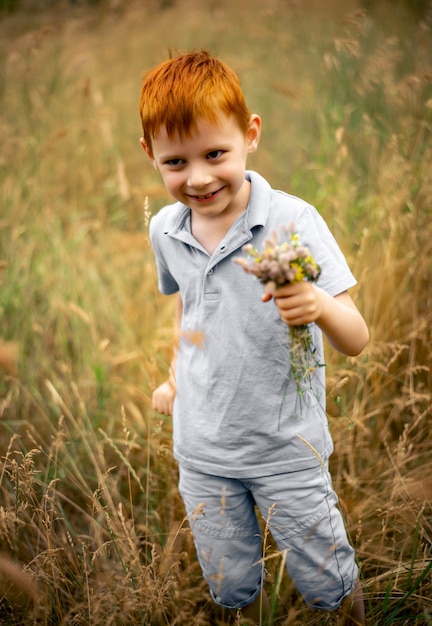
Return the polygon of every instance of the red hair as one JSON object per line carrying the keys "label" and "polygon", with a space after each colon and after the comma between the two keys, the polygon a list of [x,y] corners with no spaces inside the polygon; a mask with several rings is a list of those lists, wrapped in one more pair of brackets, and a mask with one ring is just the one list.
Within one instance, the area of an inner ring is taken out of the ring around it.
{"label": "red hair", "polygon": [[215,123],[221,111],[228,116],[234,115],[242,131],[246,134],[249,126],[250,113],[246,105],[238,77],[234,71],[221,61],[215,58],[205,49],[181,54],[160,64],[146,74],[143,81],[139,106],[144,140],[151,154],[151,141],[157,134],[161,126],[165,126],[169,138],[178,133],[182,137],[191,133],[198,118],[203,118]]}

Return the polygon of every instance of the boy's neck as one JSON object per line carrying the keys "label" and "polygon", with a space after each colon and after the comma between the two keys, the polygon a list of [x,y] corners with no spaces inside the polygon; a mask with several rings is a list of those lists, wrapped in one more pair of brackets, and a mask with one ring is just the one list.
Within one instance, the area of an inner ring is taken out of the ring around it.
{"label": "boy's neck", "polygon": [[240,191],[225,209],[221,210],[212,215],[204,213],[191,209],[191,230],[194,237],[204,248],[211,256],[231,227],[248,206],[251,190],[251,184],[249,180],[245,178],[242,187]]}
{"label": "boy's neck", "polygon": [[220,215],[214,218],[210,218],[200,215],[191,210],[191,229],[194,237],[211,256],[224,238],[234,223],[238,218],[246,209],[246,207],[236,213],[230,213],[226,215]]}

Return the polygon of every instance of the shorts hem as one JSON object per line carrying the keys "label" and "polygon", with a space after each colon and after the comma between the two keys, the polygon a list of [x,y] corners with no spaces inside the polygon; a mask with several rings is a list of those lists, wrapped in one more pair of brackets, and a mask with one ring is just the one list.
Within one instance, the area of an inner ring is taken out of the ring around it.
{"label": "shorts hem", "polygon": [[253,603],[262,591],[261,585],[254,593],[245,600],[230,605],[221,601],[218,596],[214,594],[210,588],[210,593],[214,602],[220,607],[230,610],[240,610],[248,606]]}
{"label": "shorts hem", "polygon": [[315,610],[319,610],[324,611],[329,613],[336,612],[340,609],[344,601],[355,591],[357,580],[353,584],[348,591],[345,591],[341,598],[336,602],[330,605],[308,603],[309,607]]}

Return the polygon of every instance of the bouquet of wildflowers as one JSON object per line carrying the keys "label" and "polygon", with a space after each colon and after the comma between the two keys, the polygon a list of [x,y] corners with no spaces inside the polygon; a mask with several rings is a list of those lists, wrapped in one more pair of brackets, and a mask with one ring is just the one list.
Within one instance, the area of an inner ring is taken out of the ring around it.
{"label": "bouquet of wildflowers", "polygon": [[[279,244],[279,235],[275,230],[271,237],[265,240],[265,248],[259,252],[252,244],[244,245],[243,250],[252,260],[241,258],[235,260],[244,270],[258,278],[264,286],[264,291],[271,292],[288,283],[304,281],[316,282],[320,276],[321,268],[315,261],[308,248],[302,245],[298,234],[294,232],[294,226],[282,227],[282,231],[286,234],[286,240]],[[317,367],[322,366],[317,360],[311,334],[308,325],[289,326],[289,341],[291,364],[291,373],[295,381],[298,393],[302,395],[304,382],[310,382],[310,376]]]}

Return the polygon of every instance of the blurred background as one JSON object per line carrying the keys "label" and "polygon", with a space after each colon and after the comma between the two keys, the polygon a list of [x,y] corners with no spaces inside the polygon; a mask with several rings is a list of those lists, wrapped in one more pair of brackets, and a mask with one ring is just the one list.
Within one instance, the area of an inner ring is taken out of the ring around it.
{"label": "blurred background", "polygon": [[[336,449],[330,464],[350,535],[357,551],[366,597],[369,624],[432,624],[431,266],[432,218],[432,3],[425,0],[151,0],[0,0],[0,624],[87,624],[222,625],[226,617],[214,607],[201,577],[177,488],[177,470],[172,458],[170,420],[151,411],[151,390],[165,378],[174,340],[172,328],[173,301],[159,295],[148,235],[148,218],[170,200],[140,146],[139,93],[143,73],[173,52],[204,47],[230,64],[240,77],[249,108],[263,118],[263,133],[259,149],[248,162],[275,187],[300,196],[318,208],[332,229],[359,282],[352,294],[371,329],[371,342],[362,356],[350,359],[327,350],[328,414]],[[271,625],[336,624],[306,607],[283,570],[281,557],[268,537],[265,547],[268,592],[272,599]]]}

